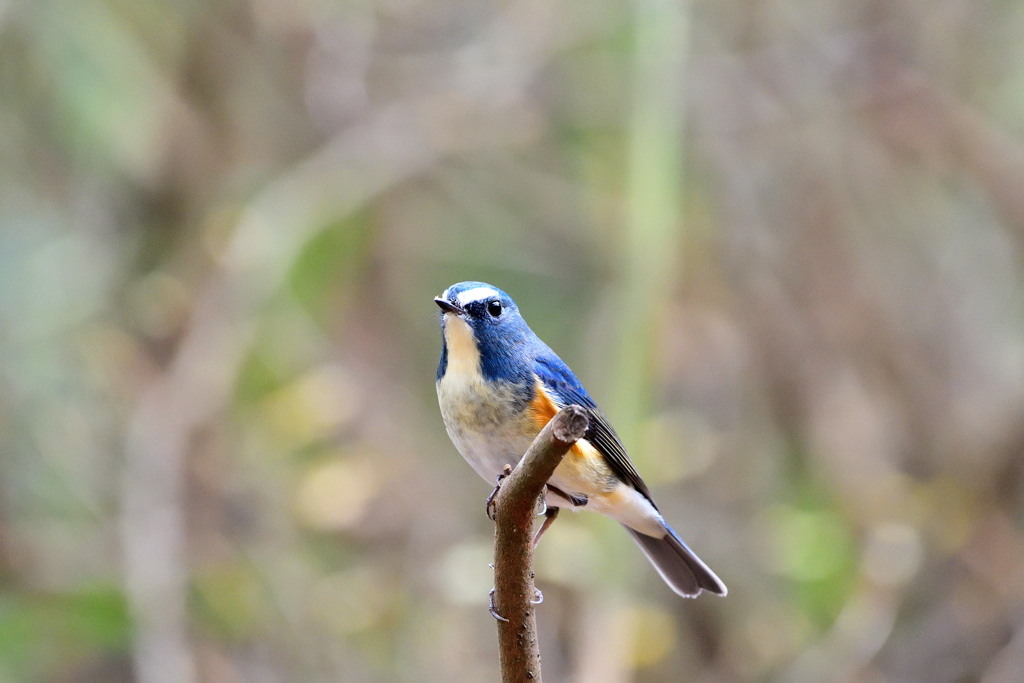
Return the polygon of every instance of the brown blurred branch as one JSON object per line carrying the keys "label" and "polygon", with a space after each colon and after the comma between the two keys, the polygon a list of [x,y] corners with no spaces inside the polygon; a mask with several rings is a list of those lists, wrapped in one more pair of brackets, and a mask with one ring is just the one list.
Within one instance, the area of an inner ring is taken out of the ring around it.
{"label": "brown blurred branch", "polygon": [[899,57],[884,53],[875,60],[877,77],[874,88],[876,122],[882,138],[891,148],[920,158],[934,167],[945,170],[962,169],[972,176],[988,194],[1003,219],[1014,231],[1019,243],[1024,237],[1024,199],[1018,189],[1024,184],[1024,148],[1019,141],[988,118],[964,102],[955,92],[930,79],[923,73]]}
{"label": "brown blurred branch", "polygon": [[495,610],[499,616],[498,633],[502,682],[541,681],[540,658],[534,607],[533,538],[532,534],[535,504],[546,483],[566,453],[584,434],[589,424],[586,412],[578,406],[569,406],[557,414],[540,433],[515,469],[504,481],[496,497],[495,568]]}

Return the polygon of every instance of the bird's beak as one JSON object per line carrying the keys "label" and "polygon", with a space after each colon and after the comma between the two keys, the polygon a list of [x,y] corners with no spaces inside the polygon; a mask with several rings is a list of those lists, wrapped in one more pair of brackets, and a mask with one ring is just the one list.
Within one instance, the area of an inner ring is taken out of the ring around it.
{"label": "bird's beak", "polygon": [[436,304],[440,307],[443,312],[460,316],[464,313],[463,309],[445,299],[439,297],[435,297],[434,300]]}

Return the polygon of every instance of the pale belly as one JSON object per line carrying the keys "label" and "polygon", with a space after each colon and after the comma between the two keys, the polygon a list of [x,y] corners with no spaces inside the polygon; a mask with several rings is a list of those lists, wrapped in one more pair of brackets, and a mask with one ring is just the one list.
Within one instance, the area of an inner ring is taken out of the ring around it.
{"label": "pale belly", "polygon": [[[529,448],[540,429],[523,402],[514,400],[515,388],[473,383],[460,384],[443,380],[437,384],[440,408],[449,437],[465,459],[482,478],[493,484],[506,465],[514,467]],[[570,451],[550,479],[550,484],[560,491],[579,497],[577,502],[586,501],[597,503],[596,498],[607,493],[607,469],[595,467],[599,460],[582,458]],[[569,500],[550,491],[546,498],[548,504],[556,507],[571,506]],[[574,507],[585,507],[588,503],[584,502]]]}
{"label": "pale belly", "polygon": [[480,476],[492,483],[506,464],[514,467],[529,447],[539,430],[524,408],[516,408],[523,403],[514,400],[515,387],[489,388],[480,383],[460,386],[446,378],[437,384],[439,403],[448,435],[461,454]]}
{"label": "pale belly", "polygon": [[494,483],[496,476],[501,473],[506,465],[515,466],[529,447],[532,441],[530,437],[523,437],[519,431],[514,429],[499,429],[485,432],[461,429],[454,429],[446,423],[448,433],[453,443],[465,459],[479,475],[489,482]]}
{"label": "pale belly", "polygon": [[[454,382],[445,377],[437,385],[439,403],[448,435],[461,454],[477,473],[489,483],[493,484],[506,465],[515,466],[525,453],[540,430],[523,402],[514,400],[515,388],[489,385],[482,382]],[[545,498],[548,506],[592,509],[650,535],[663,534],[661,517],[643,496],[613,476],[604,461],[587,441],[582,441],[568,453],[549,480],[551,486],[578,499],[578,505],[549,490]]]}

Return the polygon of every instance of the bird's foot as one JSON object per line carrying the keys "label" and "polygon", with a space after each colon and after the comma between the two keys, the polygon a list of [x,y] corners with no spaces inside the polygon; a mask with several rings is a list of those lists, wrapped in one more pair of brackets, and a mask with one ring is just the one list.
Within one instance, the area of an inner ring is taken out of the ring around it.
{"label": "bird's foot", "polygon": [[492,616],[497,620],[504,623],[508,623],[510,621],[508,619],[503,617],[497,613],[495,608],[494,601],[494,595],[496,589],[492,588],[489,593],[489,611]]}
{"label": "bird's foot", "polygon": [[486,500],[485,507],[485,513],[491,521],[496,521],[496,515],[495,500],[500,489],[502,480],[512,473],[512,465],[505,464],[502,474],[497,475],[495,486],[493,490]]}
{"label": "bird's foot", "polygon": [[535,536],[533,543],[535,548],[536,547],[545,531],[552,525],[559,512],[560,508],[556,507],[549,507],[544,511],[545,519]]}
{"label": "bird's foot", "polygon": [[535,506],[535,515],[539,516],[547,514],[548,506],[546,500],[547,490],[547,486],[545,485],[537,499]]}
{"label": "bird's foot", "polygon": [[570,494],[548,483],[545,487],[555,494],[568,502],[574,507],[585,507],[588,503],[588,497],[580,494]]}

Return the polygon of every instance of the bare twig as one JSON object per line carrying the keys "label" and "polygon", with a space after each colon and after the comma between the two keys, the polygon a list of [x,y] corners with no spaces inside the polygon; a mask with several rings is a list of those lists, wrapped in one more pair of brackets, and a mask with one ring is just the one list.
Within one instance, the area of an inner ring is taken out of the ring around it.
{"label": "bare twig", "polygon": [[503,482],[496,498],[495,583],[493,611],[498,616],[498,634],[502,681],[520,683],[541,681],[540,658],[534,608],[539,602],[534,584],[532,532],[536,502],[548,480],[566,453],[584,434],[590,423],[585,410],[577,406],[569,406],[558,413],[540,433],[515,469]]}

